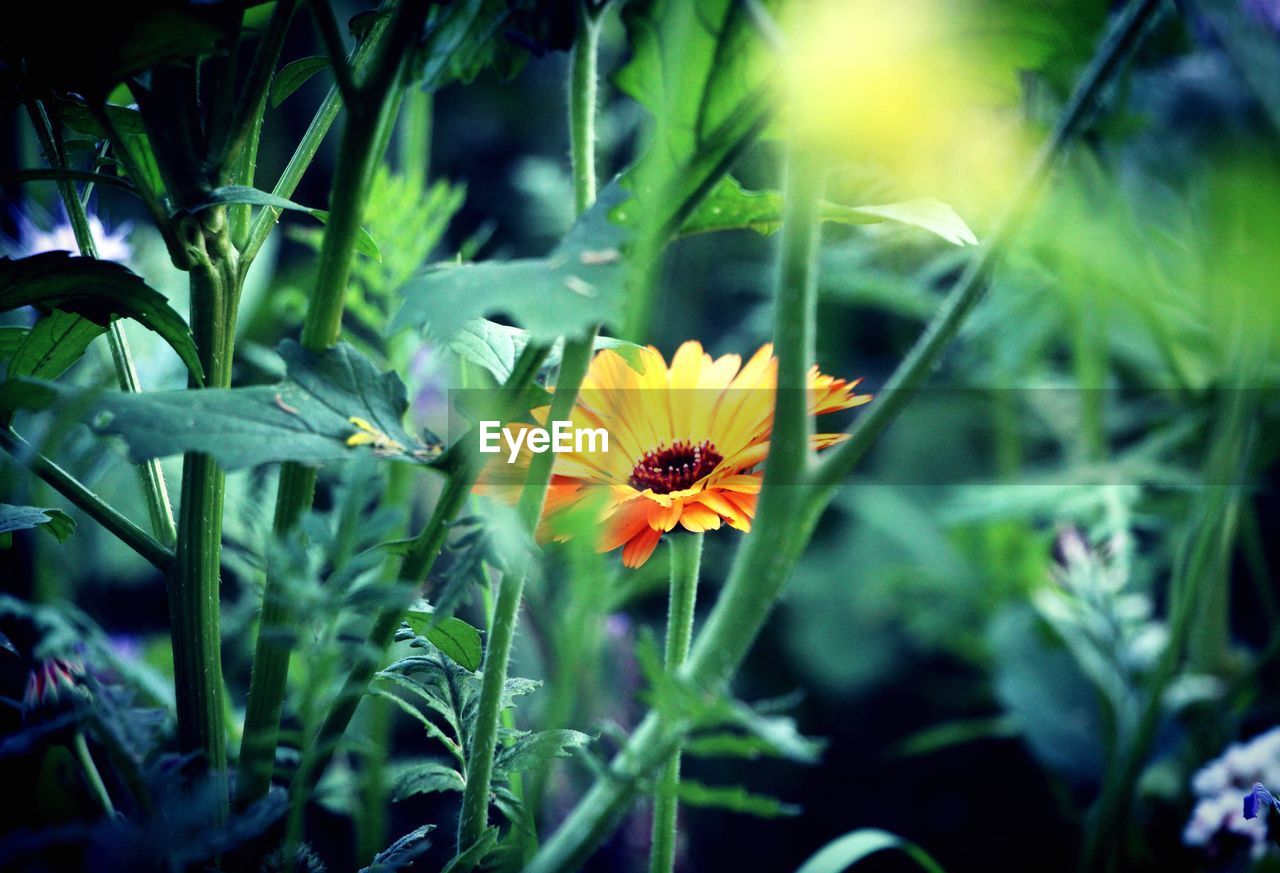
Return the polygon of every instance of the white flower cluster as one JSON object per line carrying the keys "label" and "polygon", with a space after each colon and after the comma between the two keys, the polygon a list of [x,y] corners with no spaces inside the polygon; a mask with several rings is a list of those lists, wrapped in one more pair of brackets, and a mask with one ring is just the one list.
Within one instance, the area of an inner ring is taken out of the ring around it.
{"label": "white flower cluster", "polygon": [[1247,742],[1230,745],[1221,756],[1208,763],[1192,777],[1192,788],[1199,799],[1183,832],[1184,843],[1195,846],[1207,846],[1221,833],[1228,832],[1248,840],[1254,859],[1265,855],[1270,845],[1267,836],[1267,813],[1250,820],[1243,817],[1243,797],[1251,791],[1255,781],[1270,786],[1280,785],[1280,727],[1275,727]]}

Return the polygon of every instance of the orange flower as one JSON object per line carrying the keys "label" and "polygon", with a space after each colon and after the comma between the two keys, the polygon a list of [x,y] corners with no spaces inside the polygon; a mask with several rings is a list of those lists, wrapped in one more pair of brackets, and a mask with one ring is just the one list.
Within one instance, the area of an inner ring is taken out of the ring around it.
{"label": "orange flower", "polygon": [[[696,340],[681,345],[668,367],[660,352],[651,347],[639,350],[637,362],[609,349],[596,354],[584,379],[570,420],[573,429],[604,429],[609,435],[607,450],[557,453],[539,536],[565,538],[559,519],[588,500],[597,500],[601,532],[596,548],[603,552],[622,547],[624,566],[637,567],[649,559],[662,535],[679,525],[694,533],[718,529],[722,523],[749,532],[763,475],[757,468],[767,457],[773,421],[777,362],[767,344],[743,365],[736,354],[713,359]],[[811,413],[829,413],[867,403],[871,396],[852,393],[857,383],[821,374],[815,366],[809,375]],[[843,440],[844,434],[815,434],[814,447],[824,448]],[[522,476],[529,459],[527,449],[508,473]],[[546,407],[534,411],[534,418],[545,425]],[[504,474],[485,479],[513,481]],[[512,424],[512,431],[534,425]]]}

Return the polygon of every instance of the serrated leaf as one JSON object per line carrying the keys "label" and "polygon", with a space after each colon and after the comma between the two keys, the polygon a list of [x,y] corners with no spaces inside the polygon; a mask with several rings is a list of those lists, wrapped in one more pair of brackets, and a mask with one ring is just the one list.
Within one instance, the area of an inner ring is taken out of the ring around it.
{"label": "serrated leaf", "polygon": [[61,510],[41,508],[29,506],[20,506],[0,503],[0,537],[4,537],[3,544],[7,546],[7,539],[13,531],[40,528],[48,532],[61,542],[69,538],[75,530],[75,522],[69,515]]}
{"label": "serrated leaf", "polygon": [[539,765],[555,757],[568,757],[573,749],[588,745],[592,738],[588,735],[578,731],[566,729],[557,729],[528,733],[520,736],[512,744],[501,749],[495,761],[495,770],[504,773],[520,772]]}
{"label": "serrated leaf", "polygon": [[128,443],[131,457],[138,461],[192,451],[209,452],[227,470],[283,461],[319,464],[346,459],[371,448],[375,457],[417,463],[429,463],[439,455],[439,448],[427,446],[406,431],[401,423],[408,406],[404,385],[394,372],[379,372],[372,362],[346,343],[318,353],[306,350],[290,339],[279,347],[288,373],[286,380],[273,385],[240,388],[145,392],[136,394],[94,390],[79,390],[31,380],[9,380],[0,390],[0,408],[42,408],[61,395],[72,408],[87,410],[90,423],[98,433],[120,436]]}
{"label": "serrated leaf", "polygon": [[[520,328],[500,324],[480,317],[467,322],[450,342],[449,348],[462,357],[482,367],[492,374],[498,383],[504,383],[509,379],[516,360],[528,343],[528,332]],[[592,347],[595,352],[607,349],[616,349],[636,370],[642,366],[639,353],[643,347],[625,340],[598,335]],[[544,362],[544,367],[556,366],[563,356],[564,340],[556,341]]]}
{"label": "serrated leaf", "polygon": [[468,623],[456,617],[447,617],[437,620],[431,612],[420,610],[409,610],[405,619],[412,630],[428,640],[445,655],[464,668],[473,672],[479,669],[483,655],[483,646],[480,632]]}
{"label": "serrated leaf", "polygon": [[[245,185],[230,185],[218,188],[210,192],[203,200],[191,207],[190,211],[195,212],[216,205],[243,204],[262,206],[307,213],[326,225],[330,217],[327,211],[304,206],[281,196]],[[381,261],[381,253],[375,241],[364,228],[358,228],[355,244],[357,250],[377,261]]]}
{"label": "serrated leaf", "polygon": [[25,336],[20,346],[15,350],[8,367],[8,378],[25,377],[55,379],[82,357],[94,339],[106,332],[106,328],[76,314],[59,310],[53,310],[40,318]]}
{"label": "serrated leaf", "polygon": [[166,340],[198,380],[203,380],[203,372],[193,336],[184,319],[169,306],[165,297],[150,287],[137,275],[124,266],[111,262],[56,251],[43,253],[16,260],[0,257],[0,312],[28,305],[71,312],[106,328],[117,316],[131,318]]}
{"label": "serrated leaf", "polygon": [[436,826],[428,824],[420,827],[399,838],[386,849],[376,854],[371,864],[360,871],[360,873],[393,873],[413,864],[430,846],[427,836]]}
{"label": "serrated leaf", "polygon": [[763,818],[773,818],[798,815],[801,811],[799,807],[768,796],[755,794],[740,786],[711,786],[691,780],[681,780],[678,791],[680,802],[690,806],[716,808]]}
{"label": "serrated leaf", "polygon": [[276,108],[315,74],[331,65],[329,59],[324,56],[311,56],[292,61],[280,70],[273,79],[270,91],[270,100],[272,108]]}
{"label": "serrated leaf", "polygon": [[842,873],[870,856],[886,850],[897,850],[907,855],[922,869],[930,873],[945,873],[942,867],[930,856],[916,845],[886,831],[875,829],[860,829],[844,835],[823,847],[799,868],[795,873]]}
{"label": "serrated leaf", "polygon": [[397,802],[414,795],[437,792],[462,791],[465,786],[465,781],[461,773],[449,766],[435,762],[427,762],[413,767],[400,775],[395,781],[391,790],[391,801]]}
{"label": "serrated leaf", "polygon": [[596,323],[615,323],[620,313],[624,272],[622,265],[623,230],[611,221],[608,214],[626,195],[616,183],[605,188],[594,205],[588,209],[548,257],[439,267],[408,281],[399,291],[405,299],[391,326],[393,331],[408,327],[427,328],[435,338],[450,342],[471,320],[503,313],[520,325],[534,341],[551,343],[561,336],[578,337]]}
{"label": "serrated leaf", "polygon": [[[732,178],[725,176],[680,228],[680,236],[727,230],[749,229],[765,235],[774,234],[781,226],[784,203],[783,195],[776,191],[748,191]],[[920,198],[900,203],[862,206],[848,206],[827,202],[821,203],[820,214],[823,221],[851,225],[865,225],[892,222],[923,229],[955,245],[977,245],[977,239],[964,221],[946,204],[932,198]]]}

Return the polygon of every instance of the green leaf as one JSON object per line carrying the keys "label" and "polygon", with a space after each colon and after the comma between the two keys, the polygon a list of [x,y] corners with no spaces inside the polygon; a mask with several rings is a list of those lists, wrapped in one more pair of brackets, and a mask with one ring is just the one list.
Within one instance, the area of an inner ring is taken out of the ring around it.
{"label": "green leaf", "polygon": [[841,873],[870,856],[884,850],[895,850],[903,852],[928,873],[945,873],[942,867],[922,849],[914,844],[886,831],[875,829],[859,829],[830,842],[816,853],[798,869],[795,873]]}
{"label": "green leaf", "polygon": [[473,844],[453,858],[443,869],[440,873],[467,873],[482,864],[487,857],[494,851],[499,835],[499,830],[495,827],[488,827]]}
{"label": "green leaf", "polygon": [[772,110],[772,79],[775,74],[748,5],[734,0],[652,0],[628,4],[622,12],[632,47],[632,60],[617,74],[617,85],[646,108],[652,118],[649,142],[635,165],[625,174],[625,186],[635,194],[635,204],[619,211],[622,222],[637,227],[640,237],[660,245],[683,224],[686,217],[764,127]]}
{"label": "green leaf", "polygon": [[539,765],[555,757],[568,757],[572,749],[587,746],[593,739],[588,735],[578,731],[566,729],[556,729],[529,733],[519,736],[512,744],[501,749],[495,761],[495,771],[507,774],[523,771]]}
{"label": "green leaf", "polygon": [[407,432],[401,424],[408,405],[404,385],[396,374],[379,372],[372,362],[346,343],[320,353],[307,351],[290,339],[279,348],[286,365],[287,377],[277,384],[239,388],[145,392],[139,394],[73,389],[33,380],[10,380],[0,392],[0,408],[43,408],[60,395],[70,406],[87,408],[90,423],[97,432],[124,437],[135,461],[196,451],[211,453],[226,470],[284,461],[318,464],[347,459],[370,449],[376,457],[416,463],[430,463],[441,454],[438,446],[428,446]]}
{"label": "green leaf", "polygon": [[622,265],[623,231],[609,219],[609,213],[626,195],[615,183],[605,188],[594,205],[588,209],[548,257],[441,267],[410,280],[399,290],[406,300],[392,323],[392,331],[407,327],[428,328],[433,336],[449,342],[474,319],[502,313],[518,323],[534,341],[550,343],[562,336],[582,336],[590,325],[615,322],[619,314],[624,274]]}
{"label": "green leaf", "polygon": [[[479,318],[465,323],[448,346],[461,357],[482,367],[492,374],[498,383],[505,383],[510,376],[515,362],[528,343],[528,331]],[[616,338],[598,335],[593,346],[593,350],[615,349],[635,368],[641,367],[639,354],[641,346]],[[556,340],[543,365],[549,367],[557,365],[563,355],[564,340]]]}
{"label": "green leaf", "polygon": [[312,56],[295,60],[286,65],[275,75],[270,91],[270,101],[273,108],[277,107],[317,72],[330,66],[329,58],[322,56]]}
{"label": "green leaf", "polygon": [[483,652],[480,632],[468,623],[456,617],[447,617],[437,620],[430,610],[412,609],[407,614],[406,621],[414,632],[424,637],[445,655],[464,668],[473,672],[480,668]]}
{"label": "green leaf", "polygon": [[22,345],[31,329],[20,326],[0,326],[0,361],[8,361]]}
{"label": "green leaf", "polygon": [[[203,200],[191,207],[189,211],[196,212],[216,205],[243,204],[272,207],[279,209],[304,212],[326,224],[329,219],[329,213],[324,210],[310,208],[278,195],[248,186],[240,185],[231,185],[218,188],[210,192]],[[357,233],[355,249],[377,261],[381,261],[381,253],[376,243],[366,229],[360,228]]]}
{"label": "green leaf", "polygon": [[691,780],[681,780],[678,792],[680,802],[690,806],[726,809],[733,812],[764,818],[773,818],[798,815],[801,811],[798,806],[784,803],[774,798],[753,793],[740,786],[711,786]]}
{"label": "green leaf", "polygon": [[[775,191],[750,191],[743,189],[736,180],[726,175],[680,228],[680,236],[727,230],[750,229],[765,235],[774,234],[781,226],[784,195]],[[854,207],[825,202],[821,205],[821,216],[824,221],[852,225],[862,225],[893,222],[926,230],[955,245],[976,245],[978,240],[963,220],[946,204],[930,198],[922,198],[900,203]]]}
{"label": "green leaf", "polygon": [[437,792],[462,791],[465,785],[464,777],[455,768],[436,762],[427,762],[412,767],[397,778],[391,790],[391,801],[397,802],[414,795]]}
{"label": "green leaf", "polygon": [[[112,125],[119,133],[125,147],[141,170],[142,182],[151,190],[161,193],[164,189],[163,180],[139,110],[114,104],[108,104],[103,108]],[[58,99],[54,105],[59,118],[70,129],[98,140],[108,138],[106,130],[88,106],[78,100],[68,99]]]}
{"label": "green leaf", "polygon": [[142,278],[120,264],[56,251],[43,253],[16,260],[0,257],[0,312],[28,305],[71,312],[106,328],[116,317],[132,318],[167,341],[198,380],[203,380],[203,370],[191,331],[182,317],[169,306],[165,297],[145,284]]}
{"label": "green leaf", "polygon": [[55,379],[81,358],[94,339],[106,332],[106,328],[76,314],[55,309],[39,319],[27,334],[10,361],[8,371],[9,378],[25,377]]}
{"label": "green leaf", "polygon": [[11,505],[0,503],[0,548],[9,548],[13,531],[33,529],[39,527],[53,535],[59,542],[63,542],[71,536],[75,529],[75,521],[63,510]]}
{"label": "green leaf", "polygon": [[370,865],[362,869],[359,873],[393,873],[413,864],[430,846],[427,836],[436,826],[428,824],[420,827],[396,840],[391,846],[375,855]]}

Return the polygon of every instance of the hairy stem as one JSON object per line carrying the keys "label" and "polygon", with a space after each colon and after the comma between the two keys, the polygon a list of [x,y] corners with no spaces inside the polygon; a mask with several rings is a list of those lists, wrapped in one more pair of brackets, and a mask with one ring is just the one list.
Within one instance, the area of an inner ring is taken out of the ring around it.
{"label": "hairy stem", "polygon": [[[211,456],[189,451],[184,457],[175,567],[169,584],[170,624],[175,674],[179,749],[201,754],[215,785],[215,819],[225,817],[226,749],[223,682],[220,652],[220,564],[225,475]],[[218,208],[202,214],[207,258],[190,271],[192,327],[209,388],[227,388],[231,383],[235,309],[238,287],[235,259],[227,233],[225,209]],[[188,387],[195,391],[199,386],[191,379]]]}
{"label": "hairy stem", "polygon": [[600,22],[584,10],[580,16],[579,34],[573,49],[570,73],[569,118],[575,211],[581,215],[596,199],[597,183],[595,147],[595,122],[597,99],[597,64],[600,29]]}
{"label": "hairy stem", "polygon": [[[677,534],[669,538],[671,562],[669,605],[665,649],[665,668],[668,674],[675,675],[685,662],[691,643],[703,538],[701,534]],[[654,800],[652,843],[650,858],[650,873],[671,873],[675,866],[681,751],[677,744],[658,778]]]}
{"label": "hairy stem", "polygon": [[[378,93],[360,93],[357,103],[347,108],[350,117],[344,131],[330,199],[330,215],[320,253],[316,285],[301,334],[301,345],[316,352],[332,347],[340,336],[355,248],[375,168],[382,157],[379,145],[385,145],[398,103],[392,84],[397,83],[404,57],[388,57],[384,45],[375,73],[384,65],[394,65],[395,73],[377,80],[388,85]],[[241,774],[237,787],[237,803],[246,806],[266,794],[271,779],[286,686],[291,649],[278,632],[292,623],[292,610],[269,574],[264,585],[263,604],[247,708],[241,756]],[[276,536],[288,533],[311,507],[318,473],[311,465],[287,463],[281,469],[273,527]],[[392,24],[388,40],[404,29],[415,33],[422,18],[403,10],[416,4],[406,4]]]}
{"label": "hairy stem", "polygon": [[[901,410],[953,337],[978,296],[995,259],[994,253],[1011,238],[1047,171],[1083,125],[1093,104],[1124,67],[1159,7],[1161,0],[1131,0],[1091,62],[1049,141],[1031,169],[1027,183],[1001,229],[964,276],[923,337],[891,377],[884,393],[860,419],[849,442],[834,451],[826,462],[806,476],[807,446],[795,446],[796,439],[807,434],[810,424],[782,411],[788,394],[783,387],[797,385],[806,334],[812,339],[812,302],[796,296],[798,286],[779,286],[776,330],[780,365],[776,430],[754,528],[737,554],[728,582],[693,649],[683,676],[699,684],[723,683],[734,673],[769,613],[794,562],[811,535],[819,515],[842,476],[848,472]],[[679,738],[673,726],[652,712],[552,837],[526,867],[524,873],[548,873],[576,869],[616,826],[635,795],[635,785]],[[801,261],[793,247],[801,242],[795,223],[810,223],[802,213],[790,216],[791,236],[784,236],[783,277],[787,276],[789,260]],[[786,319],[801,319],[799,330],[787,331]],[[788,191],[788,211],[803,208],[792,202],[795,193]]]}

